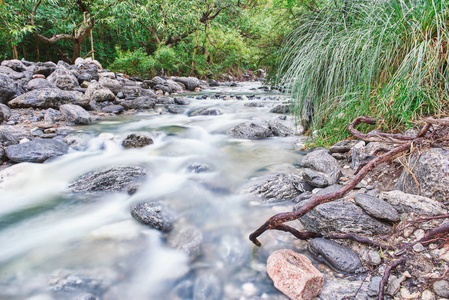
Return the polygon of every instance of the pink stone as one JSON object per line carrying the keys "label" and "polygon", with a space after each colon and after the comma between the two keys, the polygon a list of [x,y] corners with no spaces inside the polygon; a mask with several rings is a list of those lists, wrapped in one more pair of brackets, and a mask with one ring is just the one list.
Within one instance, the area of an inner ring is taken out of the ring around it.
{"label": "pink stone", "polygon": [[45,79],[45,76],[42,74],[35,74],[31,77],[34,79],[39,78]]}
{"label": "pink stone", "polygon": [[273,281],[275,287],[293,300],[307,300],[320,294],[324,285],[324,277],[312,264],[310,260],[305,256],[297,253],[291,250],[286,249],[276,251],[270,255],[267,261],[267,272],[269,276]]}

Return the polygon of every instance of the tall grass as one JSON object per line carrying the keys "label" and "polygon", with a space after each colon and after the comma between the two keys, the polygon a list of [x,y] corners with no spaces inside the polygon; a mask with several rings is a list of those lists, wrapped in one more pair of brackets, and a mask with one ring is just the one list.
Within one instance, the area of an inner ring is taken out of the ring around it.
{"label": "tall grass", "polygon": [[279,83],[290,92],[295,101],[295,109],[297,116],[301,116],[305,102],[313,102],[314,114],[312,129],[319,129],[320,142],[331,143],[346,136],[347,126],[354,117],[362,115],[381,117],[385,120],[384,126],[386,130],[398,130],[411,125],[411,122],[429,114],[441,114],[447,109],[449,85],[448,74],[449,2],[445,0],[347,0],[342,3],[331,1],[318,12],[310,13],[298,20],[297,28],[290,35],[284,48],[284,58],[280,67]]}

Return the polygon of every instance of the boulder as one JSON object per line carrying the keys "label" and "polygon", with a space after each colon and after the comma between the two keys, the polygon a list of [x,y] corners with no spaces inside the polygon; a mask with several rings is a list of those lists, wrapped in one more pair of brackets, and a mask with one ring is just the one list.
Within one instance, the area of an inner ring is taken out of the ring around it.
{"label": "boulder", "polygon": [[273,120],[268,122],[268,127],[271,131],[273,134],[273,136],[278,136],[282,137],[293,136],[294,134],[293,130],[284,125],[278,121],[277,120]]}
{"label": "boulder", "polygon": [[65,104],[60,106],[60,110],[63,115],[68,122],[73,123],[77,125],[86,125],[91,123],[92,122],[92,118],[90,114],[80,106],[71,104]]}
{"label": "boulder", "polygon": [[153,109],[155,108],[156,100],[152,97],[138,97],[138,98],[131,100],[126,100],[119,103],[126,109]]}
{"label": "boulder", "polygon": [[156,104],[170,105],[175,103],[174,98],[167,97],[163,96],[164,97],[157,97],[156,102]]}
{"label": "boulder", "polygon": [[30,162],[41,163],[45,161],[50,158],[63,155],[68,152],[68,145],[63,142],[59,140],[53,139],[43,139],[37,138],[27,142],[23,143],[9,146],[5,148],[6,155],[11,161],[18,162]]}
{"label": "boulder", "polygon": [[201,83],[198,78],[192,77],[176,77],[172,79],[176,82],[179,82],[183,84],[187,90],[192,91],[196,90],[195,89],[195,88],[200,87]]}
{"label": "boulder", "polygon": [[367,214],[375,218],[392,222],[396,222],[400,221],[400,216],[394,207],[387,202],[375,197],[369,195],[367,194],[359,193],[355,195],[354,199],[357,205],[361,207]]}
{"label": "boulder", "polygon": [[222,115],[222,114],[221,110],[214,108],[198,108],[188,113],[189,116],[198,116],[203,115],[201,116],[208,115],[214,115],[214,116],[218,115]]}
{"label": "boulder", "polygon": [[216,87],[220,86],[220,82],[219,84],[216,80],[212,79],[209,79],[208,82],[207,82],[210,87]]}
{"label": "boulder", "polygon": [[350,151],[355,144],[355,141],[351,140],[342,140],[344,141],[340,141],[330,147],[329,150],[330,153],[346,153]]}
{"label": "boulder", "polygon": [[3,121],[7,121],[10,117],[11,115],[11,111],[8,106],[4,105],[5,104],[0,103],[0,125]]}
{"label": "boulder", "polygon": [[14,80],[18,80],[26,77],[26,73],[24,72],[17,72],[12,69],[8,67],[2,66],[0,66],[0,74],[1,74],[5,75]]}
{"label": "boulder", "polygon": [[59,106],[65,104],[74,104],[82,106],[87,106],[89,101],[81,92],[71,91],[64,91],[59,89],[48,88],[44,89],[30,91],[15,98],[8,103],[10,107],[15,108],[30,108],[45,109],[50,108],[59,109]]}
{"label": "boulder", "polygon": [[341,168],[337,160],[333,157],[327,153],[327,150],[317,150],[309,153],[305,156],[299,161],[299,165],[304,168],[307,168],[304,171],[304,180],[313,186],[318,187],[323,187],[335,184],[338,181],[342,174]]}
{"label": "boulder", "polygon": [[72,72],[65,68],[58,68],[48,76],[47,79],[50,83],[53,83],[57,87],[63,90],[72,90],[75,88],[79,88],[79,86],[78,79],[74,76]]}
{"label": "boulder", "polygon": [[57,69],[57,65],[55,63],[51,62],[38,62],[36,65],[34,70],[34,74],[41,74],[47,77]]}
{"label": "boulder", "polygon": [[277,250],[270,255],[267,261],[267,272],[269,276],[273,281],[275,287],[291,299],[302,300],[308,300],[319,295],[324,285],[324,276],[314,267],[309,259],[305,256],[297,253],[291,250]]}
{"label": "boulder", "polygon": [[162,94],[168,94],[172,91],[171,90],[168,86],[162,85],[156,85],[153,87],[155,91],[162,91]]}
{"label": "boulder", "polygon": [[131,167],[119,167],[107,168],[86,173],[74,180],[69,186],[70,190],[75,193],[87,193],[110,192],[120,192],[125,191],[134,184],[141,182],[146,177],[146,171],[141,167],[133,166]]}
{"label": "boulder", "polygon": [[229,130],[228,129],[227,135],[237,138],[254,139],[262,139],[270,137],[272,137],[273,133],[269,129],[256,124],[251,122],[243,122],[233,128]]}
{"label": "boulder", "polygon": [[165,85],[170,89],[170,93],[179,93],[183,91],[183,89],[178,83],[173,80],[169,79],[170,80],[167,80]]}
{"label": "boulder", "polygon": [[58,121],[62,121],[64,118],[61,112],[52,108],[50,108],[46,110],[44,114],[44,122],[48,124],[54,124]]}
{"label": "boulder", "polygon": [[334,269],[344,273],[351,274],[361,271],[362,263],[358,255],[348,248],[337,243],[333,241],[321,238],[311,239],[309,246],[309,250],[316,259],[328,265]]}
{"label": "boulder", "polygon": [[45,79],[40,78],[36,78],[31,80],[25,85],[25,89],[28,91],[40,89],[49,88],[57,88],[56,85],[52,83]]}
{"label": "boulder", "polygon": [[114,94],[110,89],[104,87],[104,86],[97,82],[92,82],[87,89],[85,94],[89,99],[91,101],[101,102],[108,101],[115,101],[116,99],[115,95]]}
{"label": "boulder", "polygon": [[405,193],[401,191],[393,190],[395,191],[384,192],[380,193],[378,197],[392,205],[399,213],[413,213],[428,215],[432,216],[447,213],[445,206],[439,202],[426,197],[410,194]]}
{"label": "boulder", "polygon": [[286,105],[278,105],[271,109],[270,111],[271,113],[288,114],[290,111],[290,105],[288,104]]}
{"label": "boulder", "polygon": [[174,219],[175,221],[174,215],[159,203],[157,202],[146,202],[142,203],[139,203],[134,206],[131,211],[131,215],[138,221],[143,224],[147,225],[152,228],[159,230],[165,233],[171,231],[173,227]]}
{"label": "boulder", "polygon": [[153,140],[149,137],[145,135],[141,134],[133,133],[131,134],[130,134],[123,140],[122,145],[123,147],[128,148],[141,148],[151,144],[153,144]]}
{"label": "boulder", "polygon": [[[308,230],[322,234],[326,234],[330,232],[351,233],[357,234],[372,235],[384,234],[390,232],[391,227],[369,216],[358,206],[352,203],[339,200],[336,201],[325,203],[318,206],[308,213],[299,219],[302,225]],[[296,210],[305,205],[307,201],[303,201],[293,208]]]}
{"label": "boulder", "polygon": [[187,98],[183,97],[174,97],[174,103],[178,105],[189,105],[190,103],[190,102]]}
{"label": "boulder", "polygon": [[20,60],[14,59],[12,60],[5,60],[1,62],[1,66],[3,66],[8,67],[17,72],[21,72],[26,71],[27,68],[26,67]]}
{"label": "boulder", "polygon": [[104,112],[109,113],[118,114],[124,111],[124,107],[121,105],[109,105],[107,106],[102,108],[101,110]]}
{"label": "boulder", "polygon": [[[405,168],[397,182],[395,188],[409,194],[421,195],[436,200],[444,202],[449,201],[449,149],[439,148],[431,148],[430,150],[419,155],[412,156],[408,167],[413,170],[413,177]],[[419,185],[419,191],[415,180],[415,178]]]}
{"label": "boulder", "polygon": [[8,125],[0,125],[0,144],[2,144],[5,146],[13,145],[19,143],[19,141],[25,138],[29,138],[30,137],[30,133],[26,130],[22,128],[14,126]]}
{"label": "boulder", "polygon": [[106,77],[101,77],[99,80],[100,85],[110,90],[115,94],[119,93],[124,85],[123,82],[121,82],[115,79],[113,79]]}
{"label": "boulder", "polygon": [[0,103],[6,104],[9,100],[13,99],[17,94],[17,86],[15,82],[11,78],[4,74],[0,74]]}
{"label": "boulder", "polygon": [[377,142],[370,142],[367,144],[363,141],[359,141],[353,148],[351,154],[351,169],[356,170],[362,163],[362,165],[377,157],[376,153],[380,151],[386,151],[390,150],[394,147],[389,144]]}
{"label": "boulder", "polygon": [[303,181],[301,177],[296,175],[290,174],[278,174],[269,178],[263,182],[251,188],[250,192],[256,195],[261,198],[263,202],[272,203],[279,202],[287,200],[291,201],[306,191],[311,191],[313,188],[305,182]]}

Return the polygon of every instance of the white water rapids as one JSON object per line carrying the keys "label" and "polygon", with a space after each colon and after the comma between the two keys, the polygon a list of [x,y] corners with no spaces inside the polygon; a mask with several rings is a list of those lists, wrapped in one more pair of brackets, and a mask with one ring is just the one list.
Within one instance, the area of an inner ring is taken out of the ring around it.
{"label": "white water rapids", "polygon": [[[12,174],[0,186],[0,299],[92,299],[83,294],[89,293],[101,299],[287,299],[273,287],[264,270],[267,256],[276,249],[293,248],[294,239],[283,233],[266,233],[260,238],[265,247],[255,250],[247,236],[272,215],[292,207],[263,205],[261,201],[244,192],[253,179],[272,173],[294,172],[294,164],[302,154],[291,149],[299,137],[275,137],[262,140],[235,139],[226,135],[227,130],[244,121],[252,120],[257,123],[275,119],[279,116],[268,111],[282,102],[276,94],[264,95],[261,99],[245,100],[209,100],[191,99],[191,105],[180,107],[185,110],[183,114],[158,114],[151,112],[101,121],[89,126],[76,128],[88,141],[86,150],[73,152],[43,164],[22,163],[2,171]],[[79,199],[67,190],[71,181],[85,173],[102,167],[146,165],[149,174],[136,193],[131,196],[125,193],[111,193],[91,199]],[[176,213],[175,231],[185,227],[195,227],[203,236],[199,256],[192,260],[184,252],[168,247],[163,234],[137,222],[130,214],[131,207],[138,202],[160,201]],[[149,132],[155,144],[139,149],[124,149],[120,142],[128,133],[135,132]],[[188,116],[187,112],[199,107],[219,108],[224,113],[219,116]],[[194,174],[185,169],[192,163],[207,164],[213,172]],[[232,93],[259,93],[249,89],[260,87],[257,83],[248,84],[227,90]],[[244,107],[245,102],[262,102],[265,107]],[[295,127],[290,115],[286,122]]]}

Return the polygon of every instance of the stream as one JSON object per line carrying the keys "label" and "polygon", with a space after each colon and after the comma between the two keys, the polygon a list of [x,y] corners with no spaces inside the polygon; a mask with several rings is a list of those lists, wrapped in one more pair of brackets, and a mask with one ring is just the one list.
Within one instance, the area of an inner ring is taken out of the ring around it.
{"label": "stream", "polygon": [[[225,134],[228,130],[240,123],[249,120],[259,123],[275,119],[282,115],[270,113],[270,109],[284,101],[283,96],[260,89],[260,83],[243,83],[238,87],[226,87],[210,88],[199,93],[181,95],[189,97],[190,105],[180,106],[181,114],[159,114],[156,110],[102,120],[88,126],[76,127],[77,133],[86,146],[43,164],[22,163],[5,170],[14,174],[0,188],[0,299],[20,299],[45,300],[50,299],[134,299],[288,299],[275,289],[265,270],[266,259],[276,249],[300,249],[304,243],[280,232],[268,232],[261,237],[263,248],[254,248],[247,236],[273,214],[292,209],[288,204],[266,204],[247,192],[249,186],[262,177],[271,174],[296,172],[294,165],[302,154],[293,149],[300,136],[276,137],[260,140],[236,139]],[[145,166],[148,175],[135,194],[113,193],[80,197],[68,191],[69,184],[83,174],[107,166]],[[165,234],[137,222],[129,212],[136,203],[158,201],[175,213],[176,219],[172,232]],[[120,142],[131,132],[146,132],[153,138],[154,144],[138,149],[124,149]],[[218,91],[229,95],[256,95],[247,100],[203,99],[202,95],[215,95]],[[201,107],[212,107],[223,111],[222,115],[200,116],[189,117],[188,112]],[[289,115],[283,123],[294,129],[294,119]],[[248,102],[261,102],[264,107],[246,107]],[[205,168],[208,172],[197,172],[191,166]],[[181,249],[189,249],[189,255]]]}

